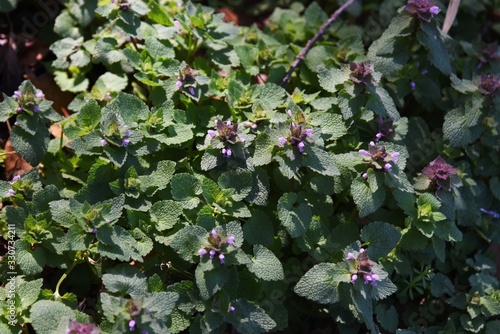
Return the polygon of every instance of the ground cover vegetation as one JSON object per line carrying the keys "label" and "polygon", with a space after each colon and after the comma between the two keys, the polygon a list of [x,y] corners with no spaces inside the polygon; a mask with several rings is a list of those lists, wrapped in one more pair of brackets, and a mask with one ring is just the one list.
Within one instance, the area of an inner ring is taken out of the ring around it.
{"label": "ground cover vegetation", "polygon": [[[442,25],[452,8],[446,1],[420,0],[285,2],[214,1],[206,3],[163,0],[74,0],[42,2],[39,9],[55,19],[49,25],[56,37],[29,16],[24,31],[46,40],[52,54],[44,64],[61,91],[72,94],[67,114],[56,108],[43,87],[26,80],[2,97],[0,117],[12,149],[5,146],[0,157],[6,177],[0,181],[0,230],[2,235],[0,333],[366,333],[500,333],[500,293],[492,244],[500,240],[500,104],[499,1],[462,0],[448,28]],[[8,0],[0,4],[4,23],[24,1]],[[311,40],[337,9],[337,16],[312,45]],[[10,158],[25,162],[17,170],[7,167]]]}

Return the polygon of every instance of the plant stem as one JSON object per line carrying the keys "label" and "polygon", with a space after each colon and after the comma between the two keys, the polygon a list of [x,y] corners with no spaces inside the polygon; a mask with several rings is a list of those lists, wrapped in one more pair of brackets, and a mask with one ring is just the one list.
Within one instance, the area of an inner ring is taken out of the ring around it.
{"label": "plant stem", "polygon": [[60,286],[74,268],[79,261],[78,257],[77,259],[74,260],[72,264],[61,277],[58,282],[54,293],[55,299],[58,299],[62,296],[59,294],[59,290]]}
{"label": "plant stem", "polygon": [[338,17],[345,10],[357,0],[349,0],[345,3],[332,14],[326,23],[324,23],[318,31],[313,37],[313,38],[309,40],[304,48],[296,57],[288,72],[283,79],[280,84],[281,87],[285,87],[291,76],[302,60],[304,59],[308,52],[312,47],[315,42],[325,33],[328,28]]}

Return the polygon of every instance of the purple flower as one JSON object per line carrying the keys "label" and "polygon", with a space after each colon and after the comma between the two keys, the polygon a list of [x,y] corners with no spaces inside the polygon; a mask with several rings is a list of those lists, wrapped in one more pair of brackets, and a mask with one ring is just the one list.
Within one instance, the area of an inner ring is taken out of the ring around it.
{"label": "purple flower", "polygon": [[219,253],[219,257],[218,255],[221,264],[225,264],[224,263],[225,256],[221,253],[220,255]]}
{"label": "purple flower", "polygon": [[391,156],[394,162],[397,163],[397,160],[400,154],[399,152],[395,152],[391,154]]}
{"label": "purple flower", "polygon": [[42,92],[37,92],[35,96],[40,99],[44,97],[44,93]]}
{"label": "purple flower", "polygon": [[93,234],[96,234],[98,230],[95,226],[92,231]]}
{"label": "purple flower", "polygon": [[428,177],[432,181],[437,184],[438,189],[444,188],[445,190],[449,190],[451,185],[450,178],[453,175],[457,174],[458,170],[445,162],[445,160],[440,156],[439,156],[421,171],[422,173]]}
{"label": "purple flower", "polygon": [[421,75],[427,75],[428,74],[428,70],[426,69],[425,69],[421,71]]}
{"label": "purple flower", "polygon": [[18,107],[17,109],[17,113],[21,113],[23,110],[23,108],[22,107]]}
{"label": "purple flower", "polygon": [[95,324],[91,323],[80,323],[69,319],[69,323],[65,333],[68,334],[99,334],[100,330]]}
{"label": "purple flower", "polygon": [[416,83],[414,81],[410,81],[410,84],[411,88],[413,91],[416,90]]}
{"label": "purple flower", "polygon": [[9,196],[13,196],[15,193],[16,192],[12,189],[9,189],[7,192]]}
{"label": "purple flower", "polygon": [[105,139],[103,139],[102,138],[101,143],[102,146],[106,146],[108,143],[109,142]]}
{"label": "purple flower", "polygon": [[416,14],[419,19],[429,23],[434,14],[435,15],[439,13],[439,9],[436,5],[435,0],[409,0],[407,4],[404,8],[409,14],[414,15]]}
{"label": "purple flower", "polygon": [[210,259],[213,259],[216,253],[216,251],[212,249],[212,251],[211,249],[209,253],[210,255]]}
{"label": "purple flower", "polygon": [[232,154],[232,150],[228,148],[222,148],[221,152],[222,152],[223,157],[228,158],[230,158]]}
{"label": "purple flower", "polygon": [[313,129],[308,128],[310,129],[306,129],[305,128],[304,133],[307,137],[311,137],[313,132]]}
{"label": "purple flower", "polygon": [[226,242],[227,244],[234,245],[234,240],[235,240],[234,236],[229,236],[228,238],[227,236]]}
{"label": "purple flower", "polygon": [[39,112],[40,108],[39,105],[35,105],[33,109],[34,112]]}
{"label": "purple flower", "polygon": [[301,153],[304,152],[304,145],[305,147],[304,141],[303,143],[302,141],[298,143],[297,146],[299,150]]}
{"label": "purple flower", "polygon": [[368,62],[362,61],[364,62],[357,63],[351,62],[350,65],[351,74],[350,75],[350,80],[356,84],[363,83],[367,84],[367,83],[371,82],[372,77],[373,67],[370,62]]}
{"label": "purple flower", "polygon": [[478,86],[478,90],[479,90],[481,94],[486,95],[492,97],[499,93],[500,91],[500,75],[496,74],[487,75],[482,73],[481,78],[481,82]]}
{"label": "purple flower", "polygon": [[376,140],[379,141],[383,136],[384,135],[380,132],[379,131],[376,135]]}
{"label": "purple flower", "polygon": [[234,306],[230,306],[229,309],[230,312],[234,312],[235,311],[235,307]]}
{"label": "purple flower", "polygon": [[124,135],[124,136],[129,137],[130,136],[130,132],[131,131],[127,130]]}
{"label": "purple flower", "polygon": [[213,130],[208,130],[207,133],[209,136],[213,138],[213,137],[217,136],[217,132]]}
{"label": "purple flower", "polygon": [[17,99],[20,99],[21,97],[21,95],[19,91],[15,91],[14,93],[14,97]]}
{"label": "purple flower", "polygon": [[367,151],[363,149],[360,149],[359,152],[361,154],[368,157],[371,157],[371,154]]}
{"label": "purple flower", "polygon": [[369,178],[368,177],[368,175],[366,172],[362,174],[362,177],[365,179]]}
{"label": "purple flower", "polygon": [[174,20],[173,22],[174,26],[180,29],[181,27],[182,29],[182,25],[178,20]]}
{"label": "purple flower", "polygon": [[498,212],[490,210],[487,210],[483,208],[481,208],[480,211],[486,214],[493,216],[493,218],[500,218],[500,214]]}
{"label": "purple flower", "polygon": [[354,253],[349,252],[347,255],[347,259],[350,260],[354,260],[355,258],[353,254]]}
{"label": "purple flower", "polygon": [[19,175],[15,175],[12,180],[13,182],[17,181],[22,177]]}
{"label": "purple flower", "polygon": [[277,140],[279,140],[279,145],[280,147],[284,147],[287,142],[287,139],[285,137],[281,137]]}
{"label": "purple flower", "polygon": [[215,229],[212,229],[211,232],[212,237],[215,238],[217,237],[217,233]]}
{"label": "purple flower", "polygon": [[151,312],[150,308],[146,308],[145,311],[147,314],[150,314]]}
{"label": "purple flower", "polygon": [[122,142],[122,146],[127,147],[129,145],[130,141],[129,139],[123,139]]}
{"label": "purple flower", "polygon": [[434,15],[437,15],[440,11],[440,9],[436,6],[432,6],[429,10],[430,13]]}
{"label": "purple flower", "polygon": [[358,279],[358,275],[356,274],[352,274],[351,279],[351,283],[354,284],[354,282]]}
{"label": "purple flower", "polygon": [[193,87],[189,87],[189,91],[191,95],[195,95],[195,89]]}
{"label": "purple flower", "polygon": [[198,251],[198,252],[200,256],[201,257],[206,254],[208,253],[206,249],[204,248],[200,248]]}
{"label": "purple flower", "polygon": [[128,324],[129,328],[130,331],[134,331],[135,330],[135,326],[136,324],[135,320],[131,319],[133,320],[130,320]]}
{"label": "purple flower", "polygon": [[176,85],[176,88],[179,89],[183,86],[183,85],[182,81],[178,80],[175,85]]}

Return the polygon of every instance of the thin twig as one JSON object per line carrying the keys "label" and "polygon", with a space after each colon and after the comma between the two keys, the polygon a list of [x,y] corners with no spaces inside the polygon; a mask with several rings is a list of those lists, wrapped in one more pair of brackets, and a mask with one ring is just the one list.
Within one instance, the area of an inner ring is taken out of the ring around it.
{"label": "thin twig", "polygon": [[325,33],[328,28],[338,17],[345,10],[357,0],[349,0],[345,3],[332,14],[326,23],[324,23],[312,39],[309,40],[304,48],[296,57],[288,72],[280,83],[281,87],[285,87],[291,76],[300,63],[305,57],[308,52],[312,47],[317,40]]}

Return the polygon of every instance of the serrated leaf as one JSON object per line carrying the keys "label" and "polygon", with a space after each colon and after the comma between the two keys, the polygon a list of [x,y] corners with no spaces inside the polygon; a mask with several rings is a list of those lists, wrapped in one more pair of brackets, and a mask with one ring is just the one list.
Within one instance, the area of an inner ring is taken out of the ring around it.
{"label": "serrated leaf", "polygon": [[41,300],[32,305],[30,311],[30,315],[32,322],[31,322],[36,332],[42,334],[65,333],[68,327],[70,319],[75,319],[75,313],[72,309],[60,302],[47,300]]}
{"label": "serrated leaf", "polygon": [[222,289],[228,280],[229,274],[227,267],[223,265],[218,266],[214,268],[206,268],[209,263],[204,264],[200,263],[196,269],[195,272],[196,283],[200,292],[201,297],[205,300],[209,299],[212,296],[218,291]]}
{"label": "serrated leaf", "polygon": [[301,236],[306,232],[312,220],[312,213],[310,207],[305,203],[297,204],[297,195],[294,193],[285,193],[279,200],[277,205],[278,211],[278,216],[281,222],[285,227],[290,235],[294,238]]}
{"label": "serrated leaf", "polygon": [[349,73],[338,68],[327,68],[323,66],[318,66],[318,76],[319,82],[321,87],[327,91],[333,93],[338,92],[336,86],[341,84],[348,80],[349,80]]}
{"label": "serrated leaf", "polygon": [[431,23],[421,22],[420,26],[423,31],[417,31],[416,36],[419,42],[426,47],[429,53],[429,59],[435,67],[441,71],[444,75],[450,75],[453,71],[449,54],[448,50],[446,48],[444,38],[445,40],[445,35],[437,27],[435,23]]}
{"label": "serrated leaf", "polygon": [[254,164],[257,166],[262,166],[270,164],[272,160],[273,150],[275,145],[269,137],[269,135],[265,133],[259,133],[256,137],[254,142],[255,144],[255,149],[253,159]]}
{"label": "serrated leaf", "polygon": [[236,330],[241,333],[254,334],[270,332],[276,325],[275,321],[268,316],[264,310],[257,305],[243,299],[238,299],[230,304],[235,308],[235,312],[230,312],[226,317],[226,321],[233,325]]}
{"label": "serrated leaf", "polygon": [[274,254],[274,253],[263,246],[259,245],[254,245],[253,249],[254,255],[251,261],[247,266],[248,270],[256,275],[257,277],[266,281],[275,281],[284,279],[284,274],[282,265],[278,258]]}
{"label": "serrated leaf", "polygon": [[302,159],[302,164],[307,167],[308,167],[322,175],[333,176],[341,175],[338,168],[333,160],[333,156],[331,154],[315,145],[305,145],[304,150],[306,154]]}
{"label": "serrated leaf", "polygon": [[142,262],[142,258],[135,248],[136,240],[131,236],[130,232],[117,225],[113,226],[105,225],[98,229],[96,236],[99,242],[97,248],[101,255],[105,256],[111,259],[116,259],[122,261],[129,261],[132,259]]}
{"label": "serrated leaf", "polygon": [[338,114],[328,113],[321,113],[317,112],[312,114],[310,121],[312,125],[320,127],[322,133],[330,136],[327,138],[330,140],[335,140],[343,136],[347,133],[347,129],[344,123],[342,116]]}
{"label": "serrated leaf", "polygon": [[21,240],[17,240],[15,244],[16,246],[17,257],[16,259],[19,266],[21,270],[25,275],[30,276],[35,275],[41,273],[46,264],[46,260],[45,253],[42,247],[36,247],[35,249],[31,249],[30,244],[26,241]]}
{"label": "serrated leaf", "polygon": [[32,281],[23,281],[17,286],[16,291],[16,306],[21,310],[25,310],[34,303],[36,302],[40,293],[43,282],[42,278]]}
{"label": "serrated leaf", "polygon": [[181,203],[171,200],[162,200],[164,201],[159,201],[153,204],[150,211],[151,216],[151,220],[159,231],[170,229],[179,221],[179,217],[183,211],[183,207]]}
{"label": "serrated leaf", "polygon": [[377,320],[382,326],[383,328],[392,333],[393,333],[397,330],[399,320],[398,318],[398,314],[393,304],[387,308],[382,304],[378,304],[375,309]]}
{"label": "serrated leaf", "polygon": [[342,262],[337,264],[327,263],[321,263],[316,265],[312,268],[303,276],[301,278],[295,287],[294,290],[297,294],[310,300],[323,304],[328,304],[337,302],[339,298],[338,288],[339,282],[350,282],[351,278],[351,275],[345,264]]}
{"label": "serrated leaf", "polygon": [[133,299],[137,299],[145,295],[147,291],[147,281],[145,275],[137,268],[126,264],[122,264],[112,268],[107,273],[102,275],[102,282],[108,291],[114,293],[118,293],[122,296],[130,295]]}
{"label": "serrated leaf", "polygon": [[380,177],[376,175],[376,172],[369,168],[368,173],[368,181],[367,181],[360,177],[355,178],[352,182],[351,187],[351,193],[358,208],[360,217],[364,217],[371,213],[375,212],[384,202],[386,194],[383,186],[383,182]]}
{"label": "serrated leaf", "polygon": [[219,177],[218,182],[221,189],[233,189],[232,199],[236,201],[240,201],[244,199],[251,192],[253,185],[253,176],[251,172],[247,170],[237,169],[239,170],[232,170],[225,172]]}
{"label": "serrated leaf", "polygon": [[361,232],[361,239],[369,244],[368,251],[368,255],[372,260],[376,260],[387,255],[391,251],[396,247],[399,242],[401,238],[401,234],[400,230],[393,225],[387,223],[381,222],[372,222],[363,228]]}
{"label": "serrated leaf", "polygon": [[184,208],[189,209],[193,209],[199,205],[200,201],[199,196],[202,192],[201,182],[194,176],[190,174],[184,173],[179,173],[174,175],[171,181],[171,189],[172,197],[177,201],[181,201]]}
{"label": "serrated leaf", "polygon": [[147,119],[148,114],[149,110],[148,106],[140,99],[136,96],[126,93],[120,92],[117,97],[108,104],[102,109],[103,113],[111,113],[116,115],[120,115],[124,122],[129,128],[133,128],[137,127],[139,120],[143,120]]}
{"label": "serrated leaf", "polygon": [[480,136],[483,130],[481,124],[478,124],[482,115],[481,110],[483,99],[476,99],[467,101],[465,107],[461,107],[451,110],[445,115],[445,119],[443,125],[443,135],[446,140],[449,140],[451,145],[455,147],[462,147],[473,142],[475,140]]}
{"label": "serrated leaf", "polygon": [[49,132],[46,126],[42,122],[38,122],[36,133],[32,135],[17,126],[12,129],[11,138],[12,145],[18,154],[33,166],[36,166],[40,163],[48,149],[48,145],[50,140],[49,136]]}
{"label": "serrated leaf", "polygon": [[198,255],[198,251],[207,237],[207,230],[200,226],[186,226],[174,235],[169,246],[173,248],[177,252],[180,257],[189,262],[194,262],[194,257]]}
{"label": "serrated leaf", "polygon": [[274,232],[273,223],[264,211],[256,210],[252,212],[252,217],[248,220],[247,220],[243,226],[244,240],[254,245],[259,244],[268,247],[274,242]]}
{"label": "serrated leaf", "polygon": [[370,84],[365,86],[370,95],[366,104],[366,108],[385,118],[396,120],[401,118],[392,98],[386,90],[377,84]]}

